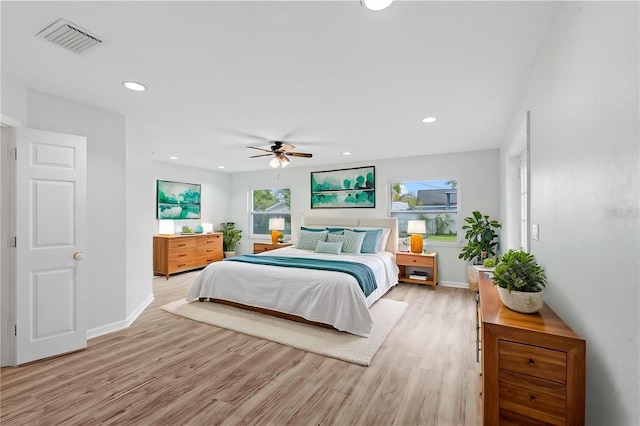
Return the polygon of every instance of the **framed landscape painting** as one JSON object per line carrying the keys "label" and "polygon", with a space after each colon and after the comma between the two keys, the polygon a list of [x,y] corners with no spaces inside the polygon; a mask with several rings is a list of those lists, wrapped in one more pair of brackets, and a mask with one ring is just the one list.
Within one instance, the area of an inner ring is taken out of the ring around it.
{"label": "framed landscape painting", "polygon": [[375,208],[375,166],[343,169],[315,172],[311,172],[311,209],[326,208]]}

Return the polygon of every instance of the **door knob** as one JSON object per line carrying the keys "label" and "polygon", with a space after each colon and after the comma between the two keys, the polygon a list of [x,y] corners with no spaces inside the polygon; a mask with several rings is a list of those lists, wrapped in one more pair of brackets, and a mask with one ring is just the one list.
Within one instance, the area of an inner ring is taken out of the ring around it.
{"label": "door knob", "polygon": [[83,258],[83,253],[78,251],[76,251],[75,253],[74,251],[73,258],[76,260],[82,260]]}

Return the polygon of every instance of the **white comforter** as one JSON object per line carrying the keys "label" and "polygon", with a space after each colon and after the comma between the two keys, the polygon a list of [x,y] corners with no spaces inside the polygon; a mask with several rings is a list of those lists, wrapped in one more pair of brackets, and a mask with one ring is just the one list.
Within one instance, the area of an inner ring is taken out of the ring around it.
{"label": "white comforter", "polygon": [[397,283],[398,271],[393,254],[386,252],[371,254],[344,254],[337,255],[316,253],[291,247],[287,247],[263,253],[262,255],[301,257],[311,257],[331,260],[360,262],[369,266],[373,270],[378,288],[366,298],[354,276],[341,272],[261,265],[231,261],[216,262],[206,267],[195,279],[188,292],[187,301],[191,301],[201,298],[215,298],[300,316],[308,320],[329,324],[339,330],[365,337],[369,336],[373,322],[368,308]]}

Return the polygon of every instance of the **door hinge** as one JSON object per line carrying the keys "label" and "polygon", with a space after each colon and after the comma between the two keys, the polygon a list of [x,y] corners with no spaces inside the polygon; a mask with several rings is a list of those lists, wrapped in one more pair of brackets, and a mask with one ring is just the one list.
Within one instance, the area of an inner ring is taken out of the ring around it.
{"label": "door hinge", "polygon": [[17,160],[17,147],[15,147],[14,150],[14,158],[12,159]]}
{"label": "door hinge", "polygon": [[17,336],[17,325],[14,325],[14,335]]}
{"label": "door hinge", "polygon": [[11,247],[15,248],[16,246],[17,248],[17,238],[15,235],[13,238],[12,236]]}

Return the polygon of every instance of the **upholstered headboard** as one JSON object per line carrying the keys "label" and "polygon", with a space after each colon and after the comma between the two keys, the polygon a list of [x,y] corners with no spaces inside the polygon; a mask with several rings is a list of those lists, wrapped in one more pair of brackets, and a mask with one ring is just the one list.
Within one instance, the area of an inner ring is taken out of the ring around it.
{"label": "upholstered headboard", "polygon": [[391,231],[386,246],[386,251],[396,254],[397,250],[398,244],[398,224],[396,218],[337,218],[315,217],[303,217],[300,226],[312,226],[324,227],[328,226],[359,227],[372,227],[389,228]]}

